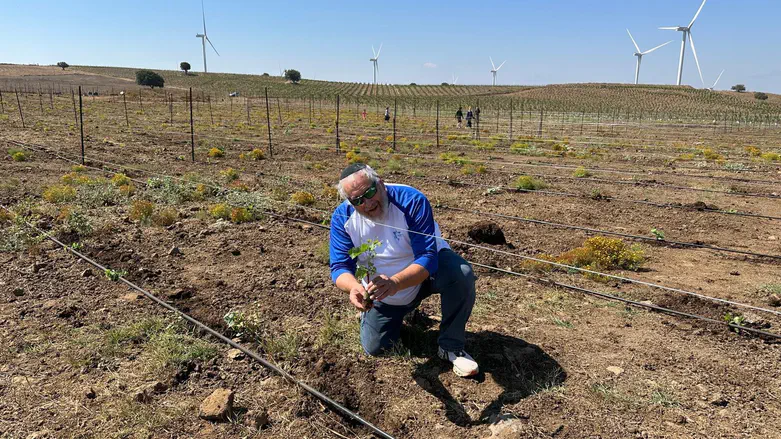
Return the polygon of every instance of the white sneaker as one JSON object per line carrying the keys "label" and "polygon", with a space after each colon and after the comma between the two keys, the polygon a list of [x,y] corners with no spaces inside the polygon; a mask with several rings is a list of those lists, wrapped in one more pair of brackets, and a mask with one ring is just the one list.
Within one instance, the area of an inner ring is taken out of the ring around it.
{"label": "white sneaker", "polygon": [[453,372],[460,377],[467,377],[475,375],[480,371],[477,363],[469,354],[462,350],[460,351],[446,351],[439,347],[438,352],[438,357],[453,364]]}

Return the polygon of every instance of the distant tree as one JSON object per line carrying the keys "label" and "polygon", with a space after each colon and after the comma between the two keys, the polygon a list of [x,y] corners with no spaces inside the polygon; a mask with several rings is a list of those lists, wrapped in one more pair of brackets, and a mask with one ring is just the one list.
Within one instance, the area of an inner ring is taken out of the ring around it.
{"label": "distant tree", "polygon": [[265,77],[269,77],[270,76],[269,74],[264,72],[261,76]]}
{"label": "distant tree", "polygon": [[754,95],[755,99],[760,100],[766,100],[768,99],[768,95],[766,93],[762,92],[755,92]]}
{"label": "distant tree", "polygon": [[65,70],[68,66],[69,68],[69,64],[63,61],[64,62],[58,62],[57,65],[59,67],[63,70]]}
{"label": "distant tree", "polygon": [[418,85],[414,82],[410,83],[410,86],[416,86]]}
{"label": "distant tree", "polygon": [[450,84],[446,82],[442,82],[441,85],[442,86],[449,86]]}
{"label": "distant tree", "polygon": [[164,78],[157,73],[149,70],[140,70],[136,72],[136,84],[144,86],[149,86],[152,88],[157,87],[164,88]]}
{"label": "distant tree", "polygon": [[744,84],[737,84],[733,86],[730,88],[734,91],[741,93],[746,91],[746,88]]}
{"label": "distant tree", "polygon": [[191,65],[187,62],[181,62],[180,65],[180,69],[184,71],[185,73],[185,75],[187,75],[189,70],[191,70]]}
{"label": "distant tree", "polygon": [[288,69],[284,71],[284,78],[293,83],[298,83],[301,79],[301,73],[298,71],[294,69]]}

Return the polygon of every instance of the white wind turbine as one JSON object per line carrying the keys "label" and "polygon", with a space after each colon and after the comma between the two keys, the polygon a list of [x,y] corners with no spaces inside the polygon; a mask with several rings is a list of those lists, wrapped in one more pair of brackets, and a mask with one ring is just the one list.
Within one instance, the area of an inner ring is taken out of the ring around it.
{"label": "white wind turbine", "polygon": [[382,42],[378,50],[375,54],[374,48],[372,45],[372,51],[374,55],[374,57],[369,59],[373,64],[373,84],[376,85],[377,81],[377,76],[379,68],[378,67],[378,60],[382,47]]}
{"label": "white wind turbine", "polygon": [[700,68],[691,32],[691,28],[705,4],[707,0],[703,0],[702,4],[691,21],[688,26],[666,27],[661,27],[658,29],[682,31],[682,39],[678,71],[677,80],[677,85],[681,85],[683,66],[685,51],[686,41],[688,37],[697,66],[700,78],[703,85],[705,85]]}
{"label": "white wind turbine", "polygon": [[493,67],[491,71],[492,75],[492,85],[495,86],[496,84],[496,78],[498,70],[506,63],[506,60],[501,63],[499,67],[496,67],[493,62],[491,57],[489,55],[489,60],[491,61],[492,67]]}
{"label": "white wind turbine", "polygon": [[458,80],[458,77],[453,74],[453,76],[452,74],[453,79],[451,83],[451,85],[456,85]]}
{"label": "white wind turbine", "polygon": [[637,51],[634,54],[637,58],[635,78],[634,84],[638,84],[639,78],[639,74],[642,58],[643,56],[656,50],[672,42],[672,40],[662,44],[644,52],[640,50],[639,46],[637,44],[632,36],[630,31],[627,28],[627,33],[628,33]]}
{"label": "white wind turbine", "polygon": [[713,85],[707,89],[713,91],[715,88],[720,79],[723,74],[725,70],[723,69],[717,78]]}
{"label": "white wind turbine", "polygon": [[208,37],[206,31],[205,14],[204,5],[202,0],[202,6],[203,28],[203,34],[196,34],[196,37],[202,39],[203,60],[204,66],[204,73],[207,73],[206,50],[206,46],[205,45],[207,41],[208,41],[215,53],[219,56],[218,52]]}

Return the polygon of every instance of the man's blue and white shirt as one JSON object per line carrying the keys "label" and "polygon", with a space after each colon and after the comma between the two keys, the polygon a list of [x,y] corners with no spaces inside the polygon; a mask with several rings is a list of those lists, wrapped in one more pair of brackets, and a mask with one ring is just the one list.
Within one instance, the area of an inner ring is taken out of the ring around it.
{"label": "man's blue and white shirt", "polygon": [[[383,274],[389,277],[394,275],[413,263],[423,266],[432,278],[436,275],[438,267],[438,251],[450,246],[441,237],[439,226],[434,220],[431,205],[427,199],[420,191],[407,185],[395,184],[384,184],[387,190],[389,203],[386,217],[377,222],[358,213],[348,201],[342,202],[332,215],[330,237],[330,261],[331,275],[334,282],[343,273],[355,273],[357,263],[349,255],[349,250],[373,239],[382,242],[373,261],[377,271],[376,275]],[[420,284],[400,291],[396,295],[384,298],[382,302],[391,305],[406,305],[412,302],[420,289]],[[368,257],[364,254],[358,257],[358,262],[365,266]],[[361,280],[365,287],[365,280]]]}

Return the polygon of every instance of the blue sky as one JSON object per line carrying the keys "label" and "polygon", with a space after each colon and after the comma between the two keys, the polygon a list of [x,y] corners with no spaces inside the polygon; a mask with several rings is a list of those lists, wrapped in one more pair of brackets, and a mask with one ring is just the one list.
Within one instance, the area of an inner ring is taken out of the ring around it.
{"label": "blue sky", "polygon": [[[643,51],[669,40],[675,41],[644,58],[640,82],[670,84],[675,82],[681,33],[655,29],[660,26],[688,25],[701,0],[526,0],[485,2],[431,1],[329,1],[267,2],[206,0],[207,31],[222,56],[207,52],[210,71],[258,74],[288,68],[298,69],[305,78],[371,82],[371,47],[384,43],[380,60],[380,82],[438,84],[457,74],[460,84],[491,84],[489,55],[496,64],[508,59],[498,75],[498,84],[536,84],[578,82],[633,82],[635,69],[634,48],[624,29],[629,28]],[[105,65],[176,69],[180,61],[188,60],[196,71],[202,70],[201,45],[194,35],[202,30],[199,0],[136,0],[131,2],[38,0],[7,1],[0,16],[0,33],[3,43],[0,62],[52,64],[62,60],[72,64]],[[724,89],[742,82],[750,89],[781,93],[781,26],[781,2],[774,0],[708,0],[692,31],[706,84],[711,85],[722,69],[727,69],[717,88]],[[683,82],[690,85],[701,85],[688,43]]]}

